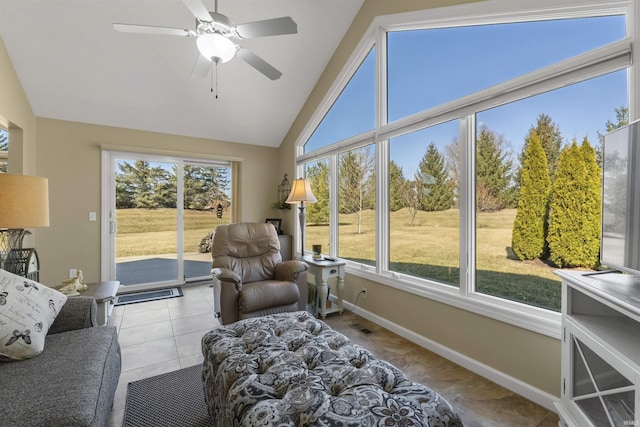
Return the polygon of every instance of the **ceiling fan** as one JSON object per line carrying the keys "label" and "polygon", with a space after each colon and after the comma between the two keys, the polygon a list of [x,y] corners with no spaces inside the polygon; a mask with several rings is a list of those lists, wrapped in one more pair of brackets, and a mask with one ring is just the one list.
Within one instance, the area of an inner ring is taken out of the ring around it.
{"label": "ceiling fan", "polygon": [[196,42],[200,55],[192,71],[192,77],[205,78],[212,63],[218,64],[227,62],[236,56],[244,61],[272,80],[280,79],[282,73],[250,50],[236,44],[236,41],[257,37],[291,34],[297,34],[297,25],[291,17],[283,17],[258,21],[237,25],[224,15],[217,12],[217,0],[215,2],[215,12],[209,12],[199,0],[181,0],[196,18],[195,30],[165,27],[117,23],[112,24],[116,31],[130,33],[170,35],[192,37],[197,37]]}

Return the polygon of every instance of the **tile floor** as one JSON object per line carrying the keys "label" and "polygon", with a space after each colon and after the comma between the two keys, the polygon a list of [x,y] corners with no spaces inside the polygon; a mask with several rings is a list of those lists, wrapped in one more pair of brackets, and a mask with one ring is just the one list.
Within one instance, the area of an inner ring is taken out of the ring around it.
{"label": "tile floor", "polygon": [[111,323],[117,327],[122,354],[122,370],[109,423],[109,427],[122,426],[128,383],[134,381],[202,363],[202,355],[200,345],[201,337],[208,331],[220,325],[218,321],[213,315],[213,292],[209,285],[183,286],[183,297],[113,307]]}
{"label": "tile floor", "polygon": [[[495,384],[356,315],[345,312],[344,315],[333,314],[327,317],[327,323],[347,336],[354,342],[370,350],[378,357],[388,361],[399,368],[412,380],[428,385],[448,400],[459,413],[466,427],[494,427],[511,426],[554,427],[558,425],[557,415]],[[184,297],[115,307],[112,316],[112,323],[118,327],[120,344],[122,349],[122,371],[115,398],[109,426],[122,426],[128,382],[134,381],[201,363],[200,338],[209,330],[220,324],[213,316],[213,292],[208,285],[183,287]],[[352,327],[357,323],[375,332],[367,335]]]}

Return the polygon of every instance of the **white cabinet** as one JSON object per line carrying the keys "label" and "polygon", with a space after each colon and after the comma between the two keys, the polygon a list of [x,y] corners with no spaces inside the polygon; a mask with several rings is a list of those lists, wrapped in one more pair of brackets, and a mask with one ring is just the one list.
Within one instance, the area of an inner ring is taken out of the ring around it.
{"label": "white cabinet", "polygon": [[561,400],[555,404],[562,421],[569,426],[640,426],[640,279],[625,274],[613,273],[586,276],[581,271],[559,271],[555,273],[562,278],[562,365]]}

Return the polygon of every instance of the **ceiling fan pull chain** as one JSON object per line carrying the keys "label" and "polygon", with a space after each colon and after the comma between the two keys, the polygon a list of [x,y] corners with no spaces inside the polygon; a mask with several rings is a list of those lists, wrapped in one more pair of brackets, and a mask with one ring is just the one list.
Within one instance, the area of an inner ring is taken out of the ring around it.
{"label": "ceiling fan pull chain", "polygon": [[[211,79],[211,88],[210,90],[212,94],[214,91],[214,72],[215,74],[215,98],[218,99],[218,63],[216,62],[212,62]],[[215,71],[213,67],[213,66],[215,63]]]}

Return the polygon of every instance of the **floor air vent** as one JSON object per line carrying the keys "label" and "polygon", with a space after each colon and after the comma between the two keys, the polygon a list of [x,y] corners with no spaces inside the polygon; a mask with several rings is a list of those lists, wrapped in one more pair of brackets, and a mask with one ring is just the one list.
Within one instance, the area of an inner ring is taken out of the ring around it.
{"label": "floor air vent", "polygon": [[114,305],[123,305],[158,300],[183,296],[182,290],[178,286],[173,288],[133,293],[118,295],[115,300]]}
{"label": "floor air vent", "polygon": [[364,334],[367,335],[372,334],[375,332],[363,326],[358,323],[355,324],[353,324],[352,327]]}

